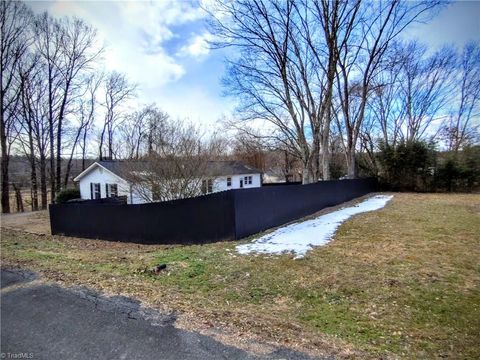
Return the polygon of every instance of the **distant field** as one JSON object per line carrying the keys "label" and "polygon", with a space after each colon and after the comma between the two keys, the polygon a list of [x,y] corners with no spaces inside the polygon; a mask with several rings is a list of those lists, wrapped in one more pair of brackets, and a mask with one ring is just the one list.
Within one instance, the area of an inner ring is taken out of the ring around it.
{"label": "distant field", "polygon": [[[32,200],[31,191],[28,189],[24,190],[21,190],[22,200],[23,200],[24,212],[28,212],[32,211]],[[11,213],[14,213],[18,212],[16,201],[16,199],[15,192],[11,188],[9,200],[10,200],[10,209]],[[41,195],[39,191],[38,196],[39,208],[41,205]],[[51,198],[51,194],[49,191],[47,194],[47,200],[49,203]]]}
{"label": "distant field", "polygon": [[[109,293],[136,297],[151,305],[167,311],[174,310],[181,314],[178,321],[181,326],[207,332],[211,329],[220,328],[233,335],[228,341],[239,341],[243,338],[261,339],[304,350],[315,355],[332,354],[342,358],[442,358],[471,359],[480,358],[480,203],[480,195],[436,194],[395,194],[394,199],[382,210],[358,215],[341,226],[334,240],[328,245],[309,252],[305,258],[296,260],[289,256],[242,256],[236,253],[235,246],[247,240],[199,246],[149,246],[30,234],[17,230],[2,229],[1,248],[2,266],[19,266],[39,271],[47,279],[70,285],[84,284]],[[167,263],[167,271],[155,276],[146,270],[159,263]]]}

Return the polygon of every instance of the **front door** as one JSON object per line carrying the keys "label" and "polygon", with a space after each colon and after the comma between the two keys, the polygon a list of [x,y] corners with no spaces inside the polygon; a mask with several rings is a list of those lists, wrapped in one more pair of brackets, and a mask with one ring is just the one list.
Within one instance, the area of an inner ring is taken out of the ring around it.
{"label": "front door", "polygon": [[241,179],[240,182],[240,188],[243,188],[243,179]]}

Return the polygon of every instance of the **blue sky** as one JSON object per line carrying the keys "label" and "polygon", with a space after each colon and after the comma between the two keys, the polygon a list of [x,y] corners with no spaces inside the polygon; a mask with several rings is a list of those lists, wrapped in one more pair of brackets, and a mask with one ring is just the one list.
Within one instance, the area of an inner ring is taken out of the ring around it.
{"label": "blue sky", "polygon": [[[137,83],[139,87],[137,103],[144,104],[155,102],[174,117],[186,118],[212,128],[216,127],[217,120],[223,116],[230,116],[235,106],[233,99],[222,97],[221,79],[224,74],[225,50],[210,50],[206,42],[210,37],[205,24],[205,14],[199,7],[197,1],[162,0],[164,1],[67,1],[35,2],[30,3],[36,12],[48,10],[54,16],[73,15],[84,19],[98,29],[100,40],[107,46],[104,58],[106,70],[117,70],[125,73],[131,81]],[[480,40],[480,1],[453,2],[427,24],[418,24],[409,29],[403,36],[407,38],[417,38],[435,49],[446,43],[462,46],[468,40]]]}

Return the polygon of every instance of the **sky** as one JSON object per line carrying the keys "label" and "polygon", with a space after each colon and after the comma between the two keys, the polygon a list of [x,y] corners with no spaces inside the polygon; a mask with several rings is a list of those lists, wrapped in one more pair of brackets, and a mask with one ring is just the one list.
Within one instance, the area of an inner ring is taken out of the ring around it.
{"label": "sky", "polygon": [[[221,79],[225,72],[225,50],[214,50],[209,48],[207,42],[211,37],[205,23],[206,15],[195,0],[163,0],[157,1],[38,1],[30,3],[35,12],[47,11],[54,16],[74,16],[84,19],[98,30],[99,40],[107,46],[104,54],[105,70],[115,70],[125,73],[130,81],[138,85],[138,104],[149,104],[154,102],[163,110],[168,112],[173,118],[184,118],[212,129],[218,126],[218,120],[224,116],[230,117],[235,107],[234,99],[223,96]],[[469,40],[480,40],[480,1],[462,1],[452,3],[441,11],[427,24],[416,24],[406,31],[403,37],[409,39],[416,38],[433,48],[438,48],[446,43],[461,46]]]}

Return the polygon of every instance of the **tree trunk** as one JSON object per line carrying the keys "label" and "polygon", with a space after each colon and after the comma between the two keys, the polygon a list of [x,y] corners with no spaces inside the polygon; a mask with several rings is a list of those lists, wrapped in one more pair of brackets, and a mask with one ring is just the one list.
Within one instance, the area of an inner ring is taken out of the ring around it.
{"label": "tree trunk", "polygon": [[105,124],[102,131],[100,138],[99,147],[99,160],[102,161],[103,159],[103,153],[104,139],[106,127],[106,124]]}
{"label": "tree trunk", "polygon": [[[57,131],[56,157],[55,184],[55,193],[58,193],[61,189],[62,185],[61,176],[61,168],[62,164],[61,151],[61,126],[60,124]],[[59,125],[61,122],[59,118],[59,120]]]}
{"label": "tree trunk", "polygon": [[331,178],[330,165],[330,150],[329,146],[330,146],[329,142],[330,140],[329,133],[328,131],[323,134],[321,144],[322,152],[322,156],[321,160],[322,164],[322,179],[325,180],[330,180]]}
{"label": "tree trunk", "polygon": [[86,127],[84,130],[83,139],[82,156],[82,171],[86,170],[85,169],[86,147],[87,129]]}
{"label": "tree trunk", "polygon": [[313,160],[311,156],[309,156],[307,161],[303,163],[302,178],[302,184],[309,184],[314,182],[314,176],[312,161]]}
{"label": "tree trunk", "polygon": [[357,173],[356,162],[355,151],[354,149],[350,149],[348,150],[347,159],[347,174],[349,179],[353,179],[357,178]]}
{"label": "tree trunk", "polygon": [[2,161],[1,168],[2,182],[1,199],[2,213],[10,213],[10,204],[9,199],[10,201],[9,184],[9,171],[8,167],[9,163],[9,159],[7,155],[2,151]]}
{"label": "tree trunk", "polygon": [[17,212],[24,212],[23,200],[22,198],[20,189],[14,184],[16,183],[12,183],[15,193],[16,203]]}
{"label": "tree trunk", "polygon": [[54,194],[56,190],[55,183],[55,158],[54,143],[54,139],[53,122],[49,122],[49,128],[50,152],[50,160],[49,158],[50,166],[50,174],[49,178],[50,182],[50,190],[52,194]]}
{"label": "tree trunk", "polygon": [[331,178],[330,165],[330,157],[329,146],[327,145],[328,146],[323,146],[322,161],[322,179],[325,180],[330,180]]}
{"label": "tree trunk", "polygon": [[112,160],[113,158],[113,130],[109,130],[108,137],[108,154],[109,160]]}
{"label": "tree trunk", "polygon": [[3,120],[3,115],[2,113],[1,132],[1,148],[2,152],[1,157],[1,175],[2,179],[1,184],[2,187],[1,192],[1,199],[2,213],[10,213],[10,204],[9,181],[9,155],[7,152],[7,143],[5,132],[5,128]]}
{"label": "tree trunk", "polygon": [[37,211],[38,209],[38,188],[36,170],[36,165],[34,160],[31,165],[31,194],[32,200],[31,204],[32,208],[32,211]]}
{"label": "tree trunk", "polygon": [[311,168],[312,178],[312,182],[318,182],[321,177],[321,173],[320,175],[321,170],[320,147],[319,142],[318,140],[314,142],[312,152]]}
{"label": "tree trunk", "polygon": [[48,200],[47,187],[46,166],[46,159],[44,154],[40,154],[40,179],[41,201],[41,209],[45,209],[47,208]]}
{"label": "tree trunk", "polygon": [[322,180],[331,180],[330,161],[331,157],[330,152],[330,133],[331,115],[332,117],[331,108],[331,101],[329,100],[328,102],[323,126],[324,130],[321,137],[322,159]]}
{"label": "tree trunk", "polygon": [[49,79],[48,84],[49,119],[48,118],[49,123],[50,157],[50,185],[52,196],[53,201],[53,194],[55,194],[55,153],[54,138],[55,140],[54,133],[54,118],[53,101],[54,103],[53,96],[53,83],[52,68],[52,64],[49,63],[48,76]]}
{"label": "tree trunk", "polygon": [[29,139],[30,155],[31,178],[31,197],[32,197],[31,201],[32,211],[38,210],[38,186],[37,181],[36,164],[36,160],[34,150],[32,131],[31,123],[29,119],[28,122]]}
{"label": "tree trunk", "polygon": [[56,154],[56,172],[55,170],[56,178],[56,194],[60,191],[62,187],[62,157],[61,157],[63,124],[64,116],[67,102],[67,98],[69,93],[70,83],[68,80],[67,82],[64,95],[60,109],[58,118],[57,131]]}

